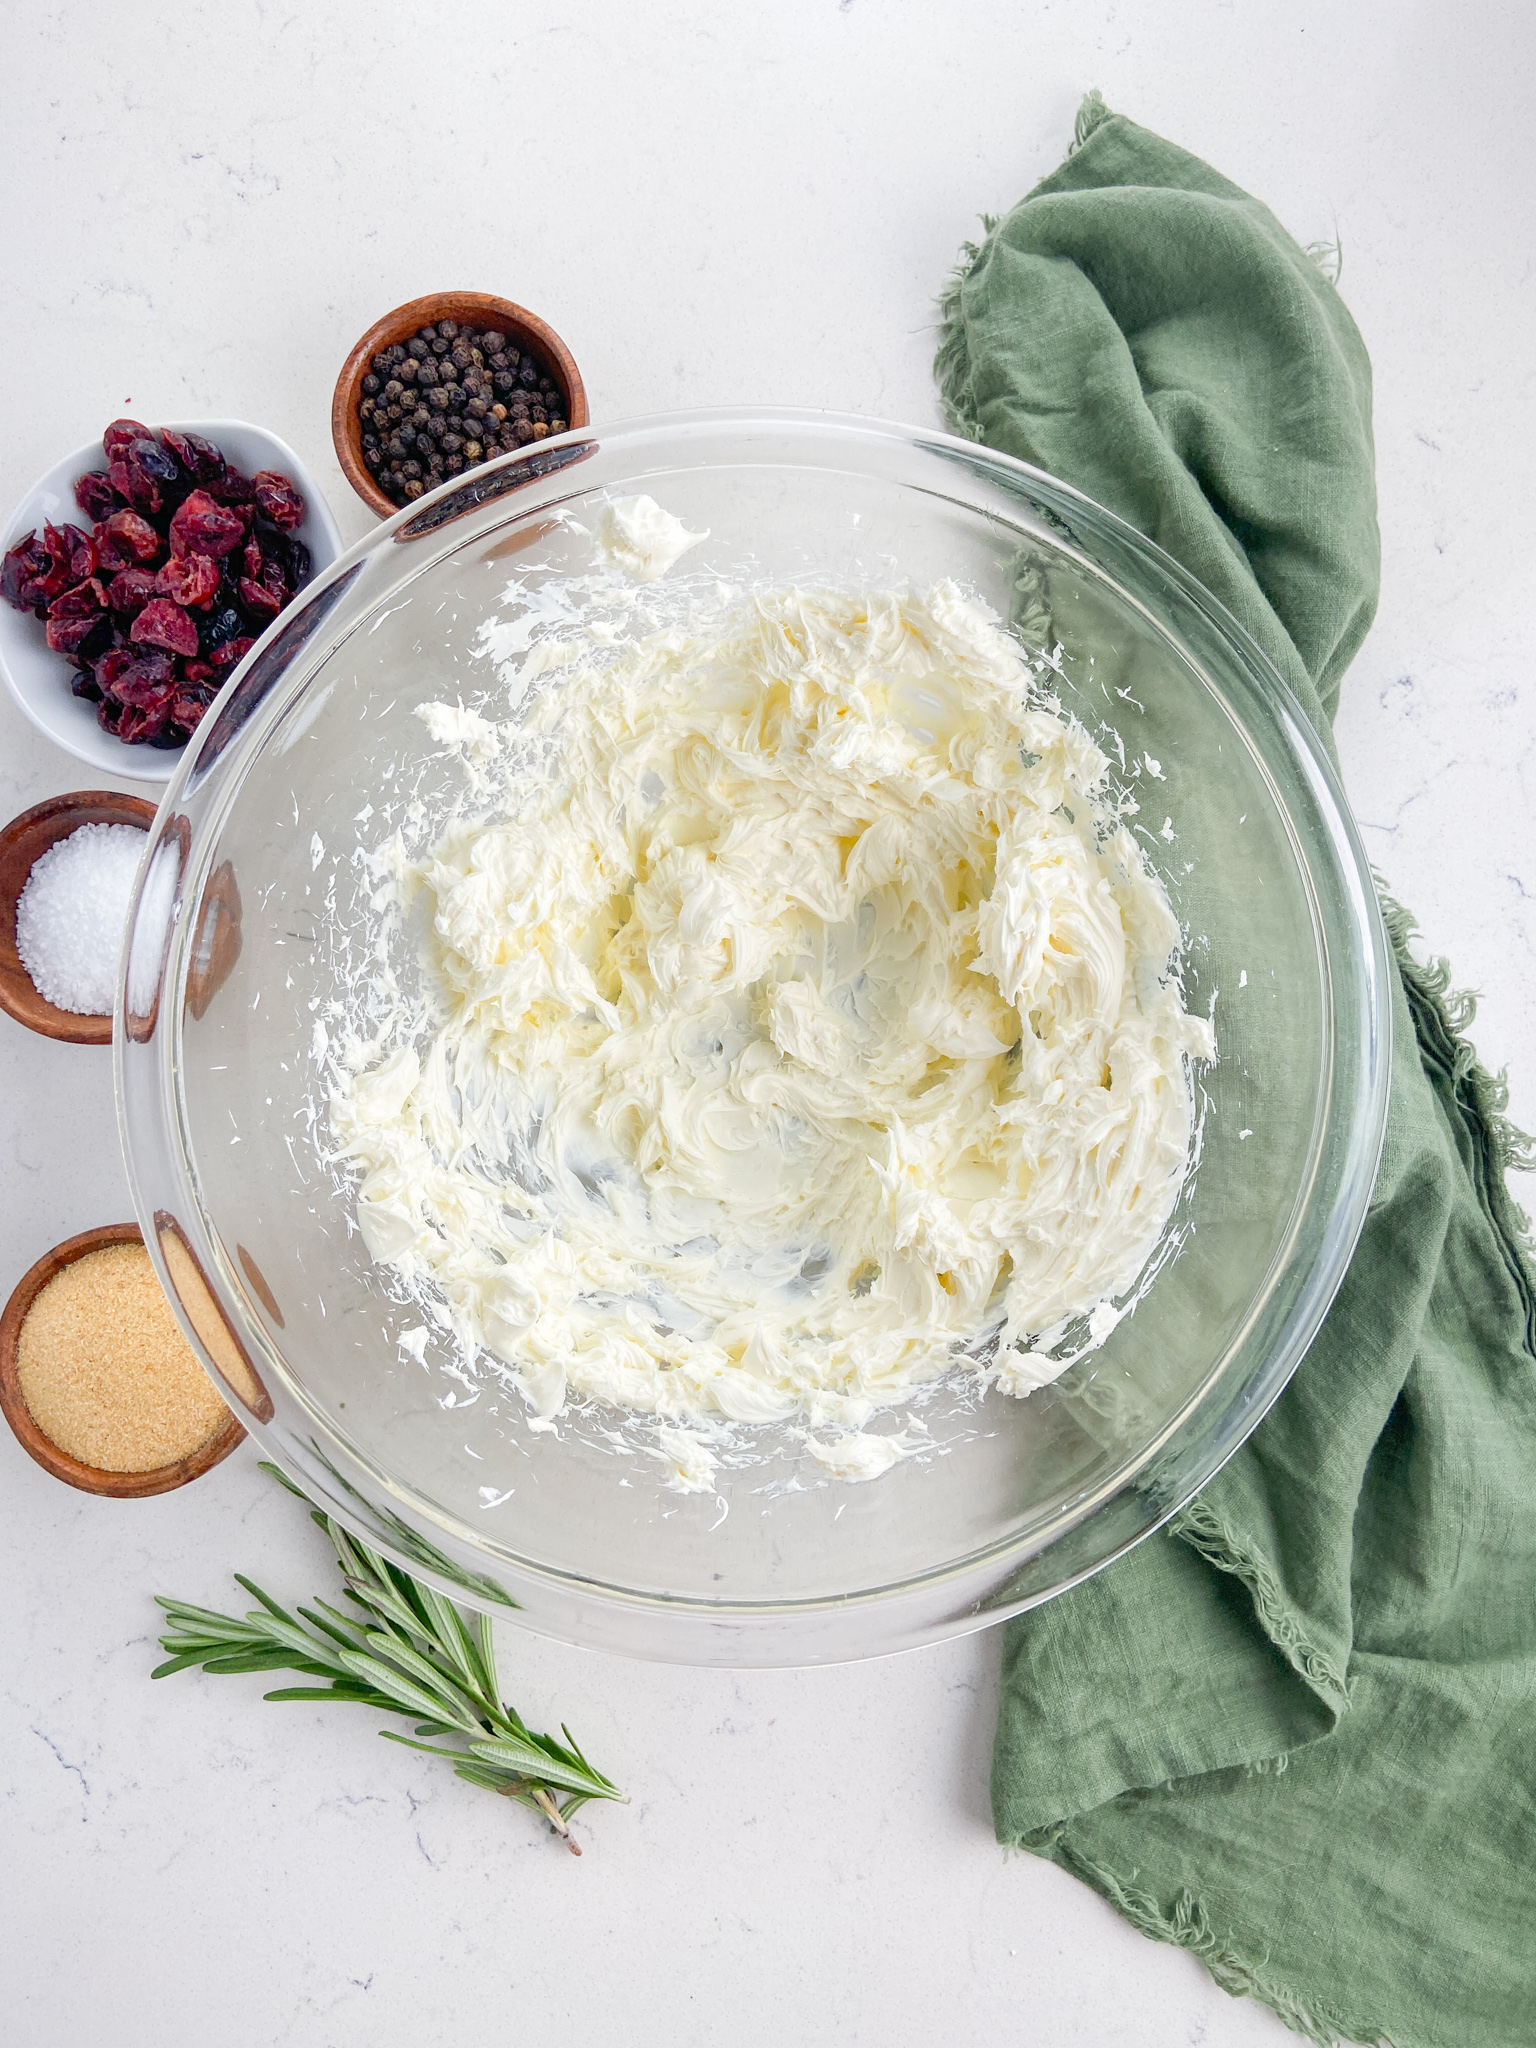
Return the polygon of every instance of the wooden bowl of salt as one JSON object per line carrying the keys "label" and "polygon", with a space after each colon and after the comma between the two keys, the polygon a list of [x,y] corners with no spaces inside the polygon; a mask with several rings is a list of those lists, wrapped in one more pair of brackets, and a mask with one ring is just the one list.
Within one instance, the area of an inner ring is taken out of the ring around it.
{"label": "wooden bowl of salt", "polygon": [[147,831],[155,819],[155,806],[143,799],[104,790],[89,790],[53,797],[21,814],[0,831],[0,1008],[31,1030],[69,1043],[106,1045],[112,1041],[111,1011],[82,1013],[57,1006],[37,989],[18,950],[17,907],[35,866],[46,853],[87,824],[128,826]]}
{"label": "wooden bowl of salt", "polygon": [[57,1246],[35,1264],[16,1287],[0,1319],[0,1408],[23,1449],[50,1474],[81,1490],[116,1498],[146,1497],[170,1491],[207,1472],[237,1447],[247,1432],[220,1397],[182,1335],[134,1223],[89,1230]]}

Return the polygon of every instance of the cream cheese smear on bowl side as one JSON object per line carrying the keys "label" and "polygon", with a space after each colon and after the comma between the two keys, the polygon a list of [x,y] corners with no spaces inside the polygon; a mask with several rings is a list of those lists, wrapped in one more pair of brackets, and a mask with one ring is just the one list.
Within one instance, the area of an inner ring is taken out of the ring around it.
{"label": "cream cheese smear on bowl side", "polygon": [[378,917],[421,952],[421,995],[406,999],[379,939],[369,1024],[330,1045],[330,1137],[355,1182],[355,1218],[371,1256],[445,1311],[464,1354],[501,1361],[542,1423],[573,1397],[657,1418],[674,1487],[713,1487],[711,1432],[730,1424],[787,1423],[831,1477],[873,1479],[911,1448],[903,1435],[862,1434],[866,1421],[954,1370],[1023,1396],[1108,1335],[1165,1229],[1189,1167],[1194,1123],[1190,1063],[1215,1057],[1213,1029],[1181,1003],[1178,922],[1108,786],[1109,762],[990,613],[958,589],[733,588],[699,579],[667,613],[636,608],[697,537],[647,497],[608,504],[592,531],[598,568],[536,645],[489,622],[482,637],[500,661],[505,717],[442,703],[418,708],[430,736],[464,762],[465,802],[423,851],[396,834],[368,854]]}

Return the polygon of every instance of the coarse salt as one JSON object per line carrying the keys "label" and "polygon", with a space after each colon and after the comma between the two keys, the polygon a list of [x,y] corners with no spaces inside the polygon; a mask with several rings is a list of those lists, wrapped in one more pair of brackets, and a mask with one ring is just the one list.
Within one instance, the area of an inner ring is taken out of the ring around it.
{"label": "coarse salt", "polygon": [[58,1008],[81,1015],[103,1015],[113,1009],[119,958],[135,874],[148,835],[144,830],[126,824],[86,824],[52,846],[34,863],[16,906],[16,945],[21,961],[38,992]]}

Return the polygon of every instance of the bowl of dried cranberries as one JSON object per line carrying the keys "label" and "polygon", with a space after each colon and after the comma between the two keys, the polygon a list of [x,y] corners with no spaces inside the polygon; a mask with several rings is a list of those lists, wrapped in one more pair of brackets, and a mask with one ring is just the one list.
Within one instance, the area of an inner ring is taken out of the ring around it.
{"label": "bowl of dried cranberries", "polygon": [[151,783],[168,782],[193,731],[246,654],[294,595],[343,551],[340,532],[311,475],[280,438],[245,422],[220,420],[152,427],[125,418],[111,423],[102,438],[61,461],[22,499],[5,527],[0,591],[0,669],[20,709],[34,725],[76,757],[119,777]]}

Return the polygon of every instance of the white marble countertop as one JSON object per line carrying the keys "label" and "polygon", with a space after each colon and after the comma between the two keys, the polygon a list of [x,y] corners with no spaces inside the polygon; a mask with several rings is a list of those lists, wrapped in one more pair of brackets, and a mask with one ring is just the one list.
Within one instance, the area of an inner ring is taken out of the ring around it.
{"label": "white marble countertop", "polygon": [[[0,126],[9,325],[0,502],[113,417],[243,416],[275,428],[311,463],[350,539],[371,522],[336,470],[327,435],[331,384],[345,350],[380,310],[437,285],[498,289],[547,315],[575,349],[599,420],[682,405],[765,401],[934,423],[932,297],[980,211],[1003,211],[1060,156],[1083,88],[1193,149],[1268,201],[1302,241],[1341,236],[1344,290],[1375,358],[1385,576],[1380,619],[1345,688],[1340,744],[1371,854],[1484,1005],[1475,1035],[1490,1064],[1513,1066],[1515,1115],[1536,1124],[1536,607],[1532,600],[1536,186],[1523,85],[1536,45],[1527,9],[1485,0],[1450,22],[1375,0],[1271,8],[1244,0],[922,5],[922,0],[544,0],[542,7],[359,5],[39,5],[7,15]],[[357,1710],[262,1705],[259,1679],[149,1681],[156,1590],[226,1606],[238,1568],[293,1596],[327,1584],[321,1540],[243,1450],[198,1485],[157,1501],[115,1504],[68,1492],[0,1435],[0,1515],[4,1519],[0,1923],[8,2039],[21,2043],[394,2045],[449,2038],[697,2044],[979,2041],[1221,2048],[1288,2038],[1267,2012],[1222,1994],[1189,1956],[1144,1941],[1070,1877],[993,1844],[986,1795],[998,1642],[986,1636],[859,1668],[741,1675],[636,1666],[500,1631],[506,1686],[536,1726],[564,1718],[635,1803],[588,1811],[581,1862],[435,1762],[380,1742]],[[0,1017],[1,1294],[54,1241],[128,1213],[105,1052],[46,1043]],[[5,701],[0,704],[0,816],[83,780]]]}

